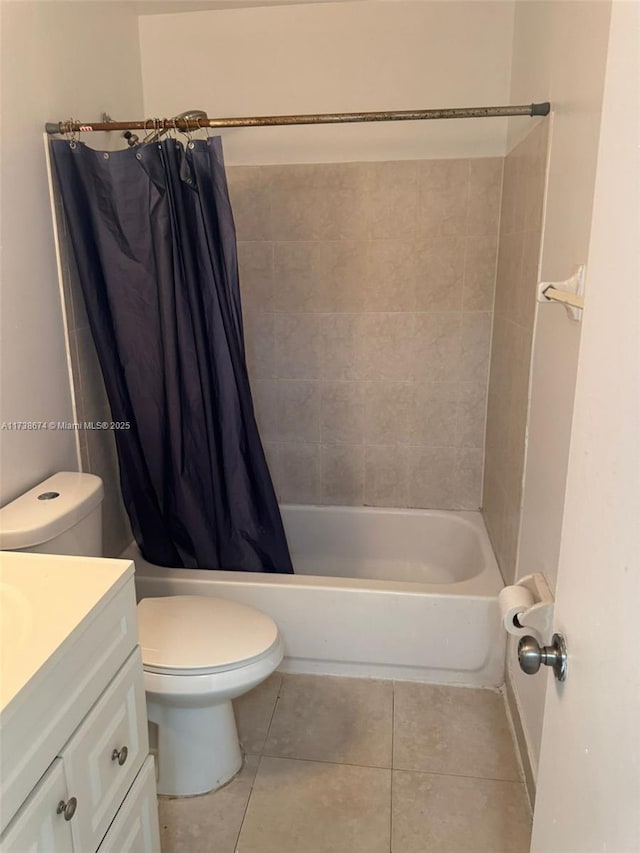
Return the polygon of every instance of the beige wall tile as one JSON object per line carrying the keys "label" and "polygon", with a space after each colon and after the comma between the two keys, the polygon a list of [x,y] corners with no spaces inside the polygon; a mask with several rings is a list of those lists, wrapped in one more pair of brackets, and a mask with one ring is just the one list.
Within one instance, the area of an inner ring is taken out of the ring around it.
{"label": "beige wall tile", "polygon": [[456,445],[460,447],[483,448],[485,432],[485,423],[487,400],[487,389],[485,383],[472,383],[463,382],[458,385],[459,393],[456,429]]}
{"label": "beige wall tile", "polygon": [[412,390],[411,411],[409,435],[410,444],[438,447],[454,446],[457,442],[457,425],[460,388],[459,383],[449,382],[414,382]]}
{"label": "beige wall tile", "polygon": [[461,353],[461,314],[457,312],[415,314],[413,338],[412,377],[417,380],[432,381],[456,381],[459,377],[459,369]]}
{"label": "beige wall tile", "polygon": [[321,385],[318,381],[294,380],[278,380],[276,401],[277,411],[277,420],[276,441],[313,444],[320,442],[320,415]]}
{"label": "beige wall tile", "polygon": [[410,312],[415,310],[417,281],[419,265],[415,244],[406,240],[391,239],[369,241],[367,253],[367,269],[363,294],[364,310],[378,312]]}
{"label": "beige wall tile", "polygon": [[320,445],[314,444],[299,444],[289,443],[276,445],[276,454],[275,465],[271,470],[275,485],[279,498],[282,502],[303,503],[320,503]]}
{"label": "beige wall tile", "polygon": [[395,444],[409,441],[413,406],[412,400],[414,392],[413,383],[402,381],[382,380],[365,383],[365,407],[364,440],[366,444]]}
{"label": "beige wall tile", "polygon": [[279,312],[314,312],[319,310],[322,279],[321,272],[321,258],[324,248],[324,243],[307,241],[293,242],[274,242],[274,279],[277,284],[274,291],[274,309]]}
{"label": "beige wall tile", "polygon": [[505,161],[497,277],[486,433],[484,487],[484,515],[505,582],[509,583],[515,575],[520,519],[530,361],[541,238],[541,226],[548,130],[547,123],[541,123],[509,154]]}
{"label": "beige wall tile", "polygon": [[465,238],[464,275],[462,308],[466,311],[489,311],[493,309],[496,274],[497,254],[497,241],[495,234],[490,236]]}
{"label": "beige wall tile", "polygon": [[414,161],[395,161],[397,162],[374,163],[369,164],[368,208],[368,236],[371,240],[398,239],[409,240],[415,236],[418,205],[418,195],[417,184],[419,163]]}
{"label": "beige wall tile", "polygon": [[483,452],[481,448],[460,448],[456,450],[455,471],[455,502],[458,508],[469,510],[478,510],[482,504]]}
{"label": "beige wall tile", "polygon": [[344,313],[346,314],[319,314],[322,332],[322,342],[321,377],[327,380],[354,380],[367,378],[366,350],[367,346],[365,328],[366,319],[364,314]]}
{"label": "beige wall tile", "polygon": [[421,312],[459,311],[462,307],[462,299],[464,272],[464,253],[465,242],[463,238],[455,237],[433,237],[428,240],[418,242],[414,247],[416,259],[416,285],[415,310]]}
{"label": "beige wall tile", "polygon": [[[497,210],[502,178],[502,160],[488,159],[238,167],[230,179],[239,207],[239,252],[243,284],[248,366],[255,390],[257,416],[270,451],[279,491],[290,495],[313,495],[326,502],[398,501],[431,506],[452,506],[456,498],[454,446],[476,449],[482,446],[487,363],[496,263]],[[365,497],[365,447],[400,447],[394,457],[424,475],[403,483],[374,449],[369,451]],[[296,478],[291,466],[319,445],[317,467]],[[272,219],[267,233],[252,218],[251,202]],[[498,358],[495,367],[507,392],[510,373],[507,358]],[[438,448],[430,475],[426,470],[425,448]],[[505,190],[515,182],[505,174]],[[271,250],[273,277],[268,277]],[[512,352],[512,337],[503,337]],[[509,317],[520,309],[509,306]]]}
{"label": "beige wall tile", "polygon": [[455,448],[449,447],[436,448],[430,447],[412,447],[409,476],[409,506],[423,508],[433,508],[450,509],[455,507],[455,463],[456,453]]}
{"label": "beige wall tile", "polygon": [[294,189],[302,193],[311,189],[361,189],[366,186],[369,178],[371,164],[367,163],[317,163],[276,165],[262,167],[269,176],[274,187],[279,188]]}
{"label": "beige wall tile", "polygon": [[237,243],[238,253],[239,277],[243,310],[252,312],[273,310],[273,292],[274,270],[273,244],[269,242],[242,242]]}
{"label": "beige wall tile", "polygon": [[498,259],[496,281],[495,310],[496,314],[500,314],[509,319],[514,319],[518,300],[518,289],[521,278],[523,236],[521,232],[505,235],[501,237]]}
{"label": "beige wall tile", "polygon": [[419,189],[423,191],[428,190],[444,190],[454,187],[468,187],[471,160],[467,159],[443,159],[441,160],[433,160],[417,161]]}
{"label": "beige wall tile", "polygon": [[459,379],[465,382],[487,382],[490,351],[492,318],[490,312],[464,312],[462,316],[461,333],[461,345]]}
{"label": "beige wall tile", "polygon": [[365,447],[365,463],[364,504],[370,506],[395,507],[403,507],[408,505],[408,473],[411,455],[411,448],[401,445],[375,446],[370,445]]}
{"label": "beige wall tile", "polygon": [[504,538],[504,512],[505,500],[504,491],[499,481],[493,474],[493,467],[490,463],[488,453],[483,483],[483,516],[495,554],[501,569],[503,578],[506,584],[512,583],[513,571],[508,575],[503,568],[504,562],[503,558],[504,552],[503,546]]}
{"label": "beige wall tile", "polygon": [[276,376],[281,379],[320,379],[322,371],[322,315],[306,314],[276,314],[274,324]]}
{"label": "beige wall tile", "polygon": [[541,231],[527,231],[522,234],[522,251],[518,292],[515,309],[515,321],[526,330],[532,330],[533,326],[537,295],[537,286],[539,279],[539,262],[541,251]]}
{"label": "beige wall tile", "polygon": [[274,240],[321,240],[366,239],[367,233],[366,200],[364,188],[339,188],[328,186],[313,188],[301,187],[273,186],[271,194],[271,230]]}
{"label": "beige wall tile", "polygon": [[440,236],[461,236],[465,234],[467,223],[468,191],[466,185],[456,185],[441,189],[420,189],[418,215],[418,235],[431,237]]}
{"label": "beige wall tile", "polygon": [[227,168],[226,172],[233,215],[238,239],[242,241],[267,241],[272,239],[272,228],[270,178],[269,171],[259,166],[235,166]]}
{"label": "beige wall tile", "polygon": [[410,376],[412,365],[412,340],[414,332],[414,315],[402,313],[381,313],[377,314],[363,314],[362,319],[362,334],[363,356],[360,368],[362,379],[390,379],[405,380]]}
{"label": "beige wall tile", "polygon": [[273,379],[276,375],[276,360],[275,315],[271,313],[259,312],[244,312],[243,319],[246,361],[251,382],[267,379]]}
{"label": "beige wall tile", "polygon": [[362,505],[364,493],[364,447],[360,445],[322,445],[321,450],[321,499],[323,503],[339,505]]}
{"label": "beige wall tile", "polygon": [[276,441],[278,437],[278,414],[279,402],[278,398],[279,384],[277,380],[266,379],[268,380],[257,380],[251,383],[251,390],[255,416],[262,441],[267,442]]}
{"label": "beige wall tile", "polygon": [[321,242],[322,250],[320,254],[319,279],[317,283],[319,309],[325,312],[360,312],[373,309],[369,306],[369,262],[368,258],[369,242],[358,240],[340,240],[342,241]]}
{"label": "beige wall tile", "polygon": [[323,381],[321,385],[321,408],[320,421],[321,443],[326,444],[361,444],[364,439],[364,435],[366,419],[366,395],[367,391],[365,383],[354,381]]}

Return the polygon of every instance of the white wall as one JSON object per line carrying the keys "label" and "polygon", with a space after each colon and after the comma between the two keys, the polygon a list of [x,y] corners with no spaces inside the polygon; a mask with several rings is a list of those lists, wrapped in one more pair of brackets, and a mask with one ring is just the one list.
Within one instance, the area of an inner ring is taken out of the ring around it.
{"label": "white wall", "polygon": [[[511,97],[514,102],[532,88],[543,91],[540,97],[552,101],[553,117],[550,166],[541,263],[541,280],[560,280],[568,277],[579,264],[586,263],[589,245],[611,4],[608,0],[583,2],[528,2],[521,0],[516,3]],[[543,571],[552,589],[555,585],[559,553],[580,335],[580,326],[568,319],[563,306],[538,305],[533,348],[527,450],[517,576]],[[546,680],[542,677],[533,678],[520,672],[511,642],[507,664],[519,707],[535,775],[539,753]],[[510,126],[510,144],[518,141],[522,129]]]}
{"label": "white wall", "polygon": [[[499,105],[509,102],[513,2],[367,2],[300,5],[141,17],[140,34],[146,115],[170,116],[191,108],[205,109],[213,117]],[[223,130],[226,163],[278,163],[500,156],[505,153],[506,119],[461,120]],[[543,98],[537,90],[524,93],[525,103]],[[517,123],[529,125],[531,118],[517,118]]]}
{"label": "white wall", "polygon": [[[142,111],[141,82],[136,18],[130,4],[115,2],[2,2],[2,149],[1,180],[2,260],[0,356],[0,421],[72,421],[71,398],[53,239],[42,134],[44,123],[65,118],[99,119],[104,110],[118,116],[139,116]],[[56,470],[78,468],[73,432],[0,431],[0,503],[4,503]]]}

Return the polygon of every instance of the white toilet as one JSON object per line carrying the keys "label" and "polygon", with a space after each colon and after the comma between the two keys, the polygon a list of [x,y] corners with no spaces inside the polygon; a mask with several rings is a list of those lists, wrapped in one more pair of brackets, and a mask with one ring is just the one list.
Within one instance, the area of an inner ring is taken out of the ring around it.
{"label": "white toilet", "polygon": [[[275,670],[283,658],[283,647],[276,622],[256,609],[226,600],[201,596],[169,596],[141,600],[138,606],[139,633],[152,744],[157,743],[158,793],[176,796],[191,796],[211,791],[229,781],[241,767],[242,759],[231,701],[256,686]],[[0,509],[0,549],[75,555],[102,556],[101,505],[104,485],[98,476],[62,471]]]}

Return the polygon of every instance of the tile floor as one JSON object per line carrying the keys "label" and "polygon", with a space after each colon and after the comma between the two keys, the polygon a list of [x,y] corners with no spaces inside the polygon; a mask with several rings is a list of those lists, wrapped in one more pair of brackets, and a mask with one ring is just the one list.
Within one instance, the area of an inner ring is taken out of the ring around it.
{"label": "tile floor", "polygon": [[227,786],[213,794],[187,799],[160,798],[160,822],[163,853],[426,853],[525,853],[529,850],[531,818],[500,693],[494,691],[397,682],[277,673],[235,704],[238,728],[247,759],[241,773]]}

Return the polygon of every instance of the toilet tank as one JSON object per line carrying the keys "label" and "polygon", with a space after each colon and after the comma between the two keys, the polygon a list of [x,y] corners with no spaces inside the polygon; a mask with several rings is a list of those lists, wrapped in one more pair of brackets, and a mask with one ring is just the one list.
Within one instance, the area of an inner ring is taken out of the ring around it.
{"label": "toilet tank", "polygon": [[102,527],[101,506],[104,492],[102,480],[98,476],[77,472],[62,472],[55,474],[0,509],[0,549],[41,553],[102,557]]}

